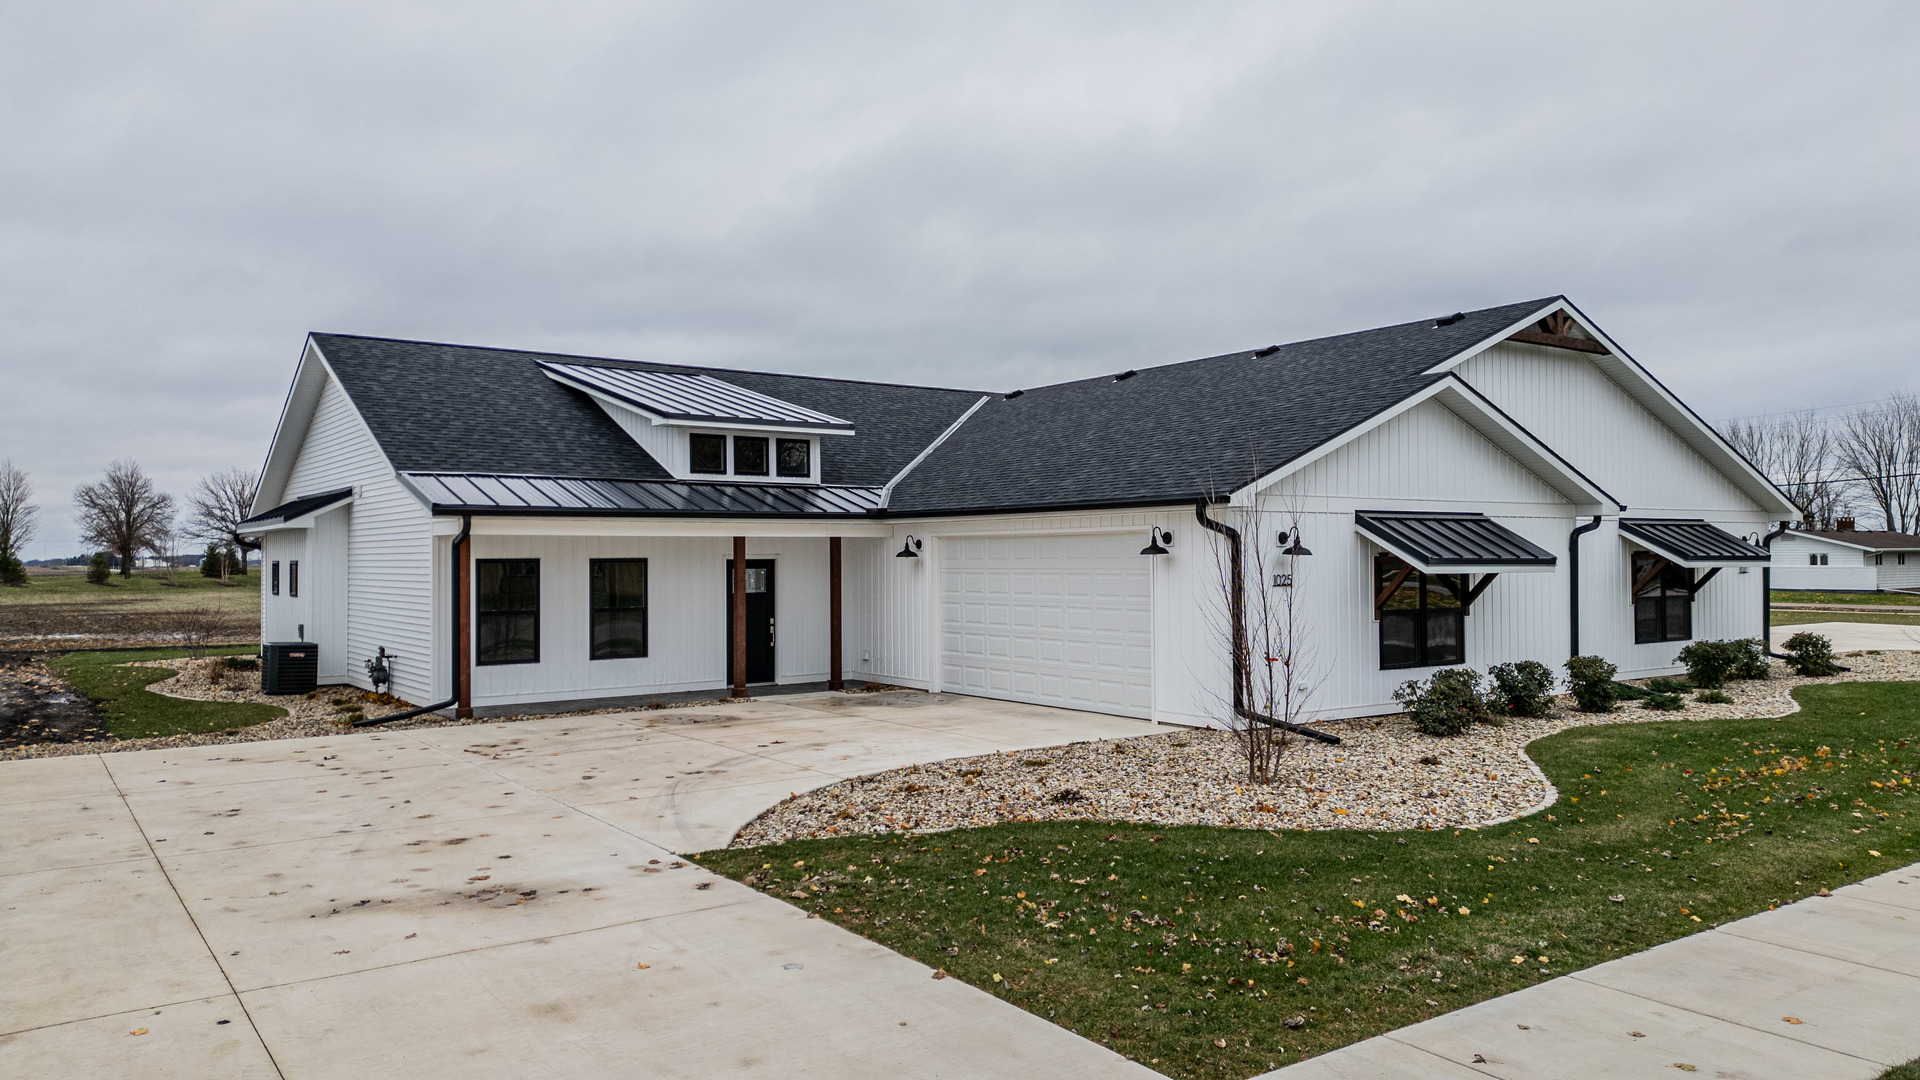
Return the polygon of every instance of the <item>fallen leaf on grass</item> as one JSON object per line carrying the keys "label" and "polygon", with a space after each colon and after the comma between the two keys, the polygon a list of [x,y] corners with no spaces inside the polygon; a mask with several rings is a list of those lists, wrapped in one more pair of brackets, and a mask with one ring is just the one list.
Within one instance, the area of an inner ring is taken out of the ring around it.
{"label": "fallen leaf on grass", "polygon": [[991,981],[995,983],[1001,983],[1003,980],[1001,975],[997,973],[993,973],[991,976]]}
{"label": "fallen leaf on grass", "polygon": [[1227,1045],[1227,1041],[1223,1038],[1216,1038],[1213,1042],[1216,1048],[1225,1049]]}
{"label": "fallen leaf on grass", "polygon": [[948,977],[948,974],[942,969],[937,969],[932,973],[931,978],[938,980],[944,979]]}

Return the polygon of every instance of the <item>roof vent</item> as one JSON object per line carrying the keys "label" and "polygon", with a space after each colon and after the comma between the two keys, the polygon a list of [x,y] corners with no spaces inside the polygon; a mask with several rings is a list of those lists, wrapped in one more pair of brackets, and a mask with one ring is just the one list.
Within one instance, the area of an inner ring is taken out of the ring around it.
{"label": "roof vent", "polygon": [[1280,346],[1276,344],[1267,346],[1256,350],[1252,353],[1253,358],[1263,358],[1272,355],[1280,350]]}
{"label": "roof vent", "polygon": [[1137,370],[1130,369],[1114,376],[1113,381],[1117,382],[1126,380],[1132,378],[1137,374]]}
{"label": "roof vent", "polygon": [[1454,314],[1436,319],[1433,325],[1437,328],[1451,325],[1464,319],[1464,312],[1456,312]]}
{"label": "roof vent", "polygon": [[1023,389],[1017,389],[1003,395],[1003,400],[1010,400],[1022,396],[1027,392]]}

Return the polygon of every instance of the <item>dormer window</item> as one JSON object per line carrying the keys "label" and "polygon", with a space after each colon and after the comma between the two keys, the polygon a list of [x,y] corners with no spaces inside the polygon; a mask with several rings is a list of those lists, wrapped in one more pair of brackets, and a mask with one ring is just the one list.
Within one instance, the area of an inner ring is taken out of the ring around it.
{"label": "dormer window", "polygon": [[811,463],[810,442],[805,439],[784,439],[778,439],[778,474],[782,477],[806,479],[811,476],[812,470]]}
{"label": "dormer window", "polygon": [[689,436],[689,471],[693,473],[723,475],[727,473],[727,437],[722,435],[696,433]]}
{"label": "dormer window", "polygon": [[734,461],[734,473],[743,476],[766,476],[769,472],[769,438],[762,436],[749,436],[735,435],[733,439]]}

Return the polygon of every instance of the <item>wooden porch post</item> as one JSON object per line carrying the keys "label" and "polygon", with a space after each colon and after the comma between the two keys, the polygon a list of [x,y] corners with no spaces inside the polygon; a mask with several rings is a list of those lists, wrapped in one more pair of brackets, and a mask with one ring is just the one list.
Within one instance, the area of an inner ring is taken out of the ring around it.
{"label": "wooden porch post", "polygon": [[733,540],[732,595],[732,691],[732,697],[743,698],[748,696],[746,681],[746,537],[737,535]]}
{"label": "wooden porch post", "polygon": [[456,719],[467,719],[473,716],[471,700],[472,614],[472,580],[471,535],[457,544],[454,559],[455,569],[453,586],[456,590],[456,605],[458,626],[456,640],[457,655]]}
{"label": "wooden porch post", "polygon": [[829,554],[830,570],[830,667],[828,685],[830,690],[839,691],[844,689],[842,633],[843,629],[842,568],[842,538],[834,535],[830,540]]}

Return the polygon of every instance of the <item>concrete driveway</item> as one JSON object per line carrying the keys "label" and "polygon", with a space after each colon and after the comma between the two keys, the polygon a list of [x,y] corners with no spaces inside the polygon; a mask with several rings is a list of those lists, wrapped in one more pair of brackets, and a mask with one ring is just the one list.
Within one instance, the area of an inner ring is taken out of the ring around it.
{"label": "concrete driveway", "polygon": [[1157,1076],[1065,1030],[778,901],[678,860],[673,853],[720,847],[747,821],[789,794],[855,775],[948,757],[1164,731],[1139,721],[965,698],[894,694],[778,698],[733,705],[0,764],[0,1034],[0,1076],[394,1077]]}
{"label": "concrete driveway", "polygon": [[1776,651],[1790,637],[1800,632],[1810,632],[1827,637],[1836,652],[1875,650],[1920,650],[1920,626],[1880,623],[1854,622],[1822,622],[1771,627],[1771,640]]}

